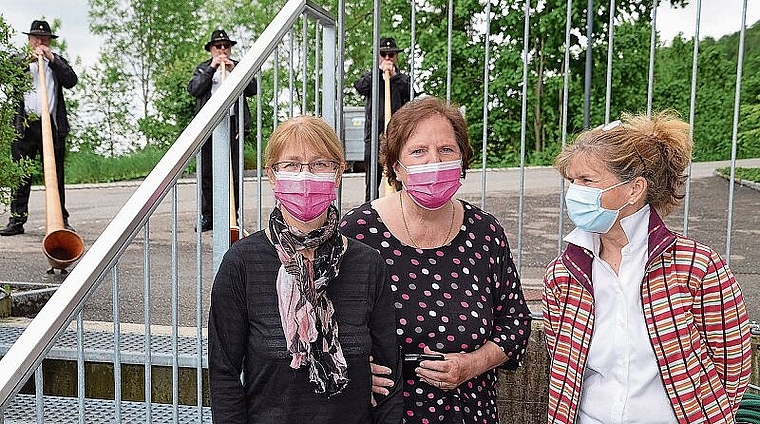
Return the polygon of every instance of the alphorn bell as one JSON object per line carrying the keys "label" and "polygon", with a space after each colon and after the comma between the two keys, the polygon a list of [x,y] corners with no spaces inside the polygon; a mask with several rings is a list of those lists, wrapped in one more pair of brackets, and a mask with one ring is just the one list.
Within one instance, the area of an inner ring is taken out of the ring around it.
{"label": "alphorn bell", "polygon": [[[229,172],[229,198],[230,206],[229,210],[230,216],[229,218],[230,222],[230,244],[233,244],[241,238],[241,234],[240,227],[237,222],[237,218],[235,196],[234,182],[233,175],[234,169],[232,166],[231,153],[230,151]],[[226,64],[222,62],[221,73],[221,82],[224,83],[226,79]],[[249,235],[247,231],[243,230],[242,235],[244,237]],[[230,129],[232,132],[234,129]]]}
{"label": "alphorn bell", "polygon": [[84,243],[81,237],[75,232],[65,228],[59,194],[58,187],[52,130],[48,100],[45,66],[43,55],[39,54],[37,59],[38,63],[38,75],[40,91],[42,142],[45,191],[46,219],[46,235],[43,240],[43,250],[50,264],[52,269],[59,269],[63,271],[69,266],[80,258],[84,251]]}
{"label": "alphorn bell", "polygon": [[[387,131],[388,124],[391,118],[391,97],[390,70],[386,69],[383,75],[385,85],[384,96],[384,132]],[[383,189],[383,195],[386,196],[390,195],[396,192],[396,189],[388,181],[387,177],[383,176],[381,180],[381,186]]]}

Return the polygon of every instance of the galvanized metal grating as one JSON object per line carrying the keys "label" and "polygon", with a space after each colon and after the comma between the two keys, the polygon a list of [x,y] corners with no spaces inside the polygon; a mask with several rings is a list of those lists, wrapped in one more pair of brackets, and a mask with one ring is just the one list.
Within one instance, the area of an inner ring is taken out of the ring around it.
{"label": "galvanized metal grating", "polygon": [[[43,397],[44,422],[56,424],[76,424],[78,420],[78,399],[70,397],[47,396]],[[4,411],[4,424],[28,424],[37,422],[35,395],[17,395],[14,400]],[[116,422],[115,417],[115,402],[111,400],[85,399],[84,404],[85,418],[87,423],[95,424],[104,423],[112,424]],[[144,402],[121,401],[121,423],[147,423],[145,406]],[[197,406],[189,406],[179,405],[177,424],[206,423],[212,423],[210,407],[203,407],[200,420]],[[175,423],[173,416],[173,405],[153,403],[151,407],[151,423],[160,424],[167,423]]]}
{"label": "galvanized metal grating", "polygon": [[[101,362],[114,362],[114,333],[101,331],[84,331],[84,355],[85,361]],[[145,335],[138,333],[120,333],[120,362],[131,364],[145,364]],[[77,361],[77,339],[75,330],[66,329],[45,358]],[[151,361],[153,365],[164,366],[172,366],[172,339],[170,335],[154,334],[151,337]],[[178,337],[177,344],[177,359],[180,367],[196,367],[198,360],[196,338],[190,337]],[[0,356],[4,355],[23,331],[23,327],[3,325],[0,328]],[[207,369],[207,341],[204,337],[202,341],[202,367]]]}

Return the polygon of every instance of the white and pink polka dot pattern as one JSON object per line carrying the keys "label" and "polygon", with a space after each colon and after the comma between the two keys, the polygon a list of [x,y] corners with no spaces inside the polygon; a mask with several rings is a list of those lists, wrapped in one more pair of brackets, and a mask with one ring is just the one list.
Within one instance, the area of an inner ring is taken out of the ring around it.
{"label": "white and pink polka dot pattern", "polygon": [[[396,322],[398,342],[404,353],[420,353],[426,345],[439,352],[472,352],[490,340],[503,349],[507,356],[506,367],[516,367],[524,353],[530,329],[529,313],[503,228],[495,218],[467,202],[462,201],[465,211],[462,225],[452,243],[438,248],[420,249],[405,245],[392,235],[369,202],[348,212],[339,227],[342,232],[379,250],[387,265],[391,287],[395,294]],[[496,402],[496,371],[492,370],[462,384],[456,390],[442,391],[416,379],[404,380],[405,421],[412,423],[499,423]]]}

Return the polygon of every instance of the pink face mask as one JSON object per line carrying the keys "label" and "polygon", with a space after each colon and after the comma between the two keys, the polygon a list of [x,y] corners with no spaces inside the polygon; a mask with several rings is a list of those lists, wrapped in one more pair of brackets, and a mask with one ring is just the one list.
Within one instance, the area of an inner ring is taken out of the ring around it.
{"label": "pink face mask", "polygon": [[305,223],[312,221],[324,213],[336,198],[335,181],[336,173],[316,174],[307,171],[298,173],[284,172],[275,172],[276,181],[274,187],[274,196],[283,208],[292,216],[299,221]]}
{"label": "pink face mask", "polygon": [[407,180],[404,186],[407,192],[414,202],[425,209],[434,210],[439,209],[449,201],[461,186],[460,178],[462,171],[462,164],[460,159],[455,161],[438,162],[406,167],[399,162],[399,165],[407,171]]}

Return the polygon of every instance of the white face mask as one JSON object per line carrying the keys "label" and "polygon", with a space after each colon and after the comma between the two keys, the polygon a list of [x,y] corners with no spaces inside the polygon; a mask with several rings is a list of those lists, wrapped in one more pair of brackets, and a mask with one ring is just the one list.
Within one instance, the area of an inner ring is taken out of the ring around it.
{"label": "white face mask", "polygon": [[624,181],[604,189],[583,186],[571,184],[565,195],[565,203],[569,217],[578,228],[590,232],[603,234],[608,232],[617,220],[619,213],[628,203],[624,203],[620,208],[612,210],[601,207],[601,197],[603,193],[624,184],[630,181]]}

